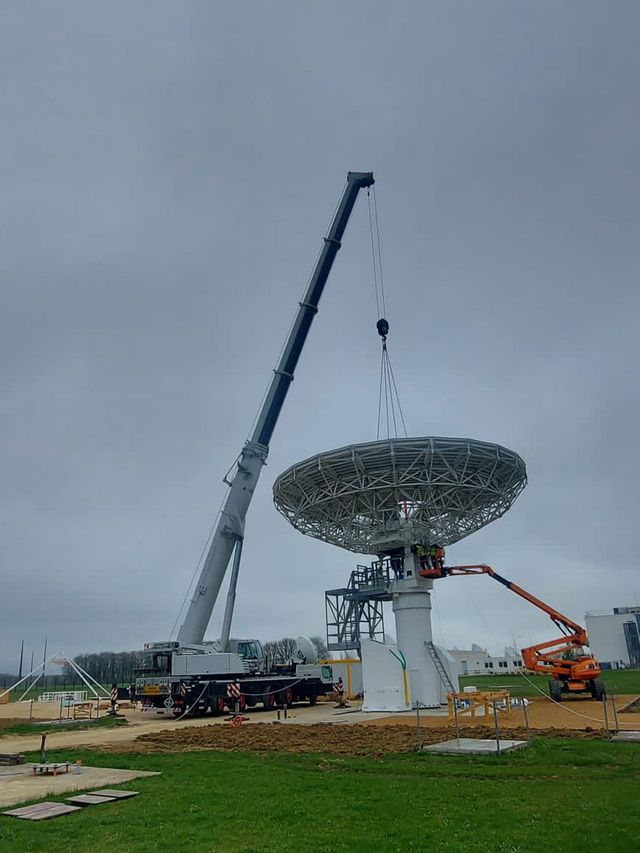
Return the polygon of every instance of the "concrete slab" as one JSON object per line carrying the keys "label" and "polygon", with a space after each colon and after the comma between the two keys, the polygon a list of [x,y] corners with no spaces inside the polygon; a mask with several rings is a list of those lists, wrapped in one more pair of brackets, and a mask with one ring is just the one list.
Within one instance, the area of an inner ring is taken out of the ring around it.
{"label": "concrete slab", "polygon": [[3,812],[4,815],[11,816],[22,819],[36,821],[48,819],[80,810],[80,807],[61,803],[51,802],[45,802],[8,811]]}
{"label": "concrete slab", "polygon": [[423,747],[423,751],[438,754],[448,754],[452,755],[463,754],[500,754],[526,748],[529,745],[527,741],[500,739],[499,746],[495,740],[470,738],[458,738]]}
{"label": "concrete slab", "polygon": [[26,764],[9,767],[0,767],[0,807],[6,807],[52,795],[58,796],[64,793],[118,784],[138,778],[160,775],[154,772],[80,766],[78,773],[73,769],[67,774],[55,776],[33,776],[32,765]]}
{"label": "concrete slab", "polygon": [[112,789],[106,788],[108,789],[103,789],[89,792],[90,795],[113,798],[111,799],[126,799],[137,796],[140,793],[136,791]]}
{"label": "concrete slab", "polygon": [[629,731],[625,732],[619,732],[611,738],[612,740],[618,742],[629,742],[640,743],[640,731]]}
{"label": "concrete slab", "polygon": [[68,803],[80,806],[92,805],[116,802],[116,798],[105,796],[100,796],[93,794],[82,794],[66,798]]}

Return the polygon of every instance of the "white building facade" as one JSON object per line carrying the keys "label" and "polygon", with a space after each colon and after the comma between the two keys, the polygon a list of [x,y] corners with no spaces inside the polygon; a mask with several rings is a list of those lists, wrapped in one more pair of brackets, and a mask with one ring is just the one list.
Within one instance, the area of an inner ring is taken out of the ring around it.
{"label": "white building facade", "polygon": [[588,612],[585,618],[590,650],[603,669],[630,668],[640,668],[640,606],[616,607],[611,611]]}
{"label": "white building facade", "polygon": [[447,652],[456,662],[460,676],[469,675],[485,675],[519,673],[522,668],[522,659],[517,650],[507,648],[503,657],[493,657],[484,649],[474,643],[470,649],[451,649]]}

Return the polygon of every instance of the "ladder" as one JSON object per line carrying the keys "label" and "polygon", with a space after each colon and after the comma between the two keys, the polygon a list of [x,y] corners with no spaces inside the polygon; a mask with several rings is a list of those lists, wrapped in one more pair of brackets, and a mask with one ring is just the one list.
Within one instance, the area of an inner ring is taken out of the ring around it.
{"label": "ladder", "polygon": [[455,692],[455,689],[444,664],[440,656],[436,647],[432,641],[428,641],[426,644],[430,654],[433,660],[440,678],[444,686],[449,693]]}

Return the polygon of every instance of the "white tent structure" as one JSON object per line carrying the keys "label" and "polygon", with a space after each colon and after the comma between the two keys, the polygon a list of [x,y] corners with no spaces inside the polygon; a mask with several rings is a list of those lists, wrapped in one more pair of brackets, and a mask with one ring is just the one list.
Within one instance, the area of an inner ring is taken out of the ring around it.
{"label": "white tent structure", "polygon": [[[60,651],[36,667],[0,694],[0,702],[13,691],[26,683],[26,687],[18,701],[23,701],[26,696],[47,672],[47,668],[56,665],[68,664],[95,699],[110,699],[110,693],[85,670],[70,657],[62,651]],[[33,682],[28,680],[38,673]]]}

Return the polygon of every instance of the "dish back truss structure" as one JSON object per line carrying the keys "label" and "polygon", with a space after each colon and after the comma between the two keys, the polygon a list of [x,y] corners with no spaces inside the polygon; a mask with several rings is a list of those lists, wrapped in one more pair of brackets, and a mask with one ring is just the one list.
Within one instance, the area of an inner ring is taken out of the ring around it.
{"label": "dish back truss structure", "polygon": [[316,455],[292,466],[278,477],[273,488],[275,506],[295,528],[303,533],[357,553],[381,554],[393,548],[419,541],[451,545],[502,516],[511,506],[526,484],[526,465],[518,454],[499,445],[465,438],[422,437],[418,438],[396,438],[348,446]]}

